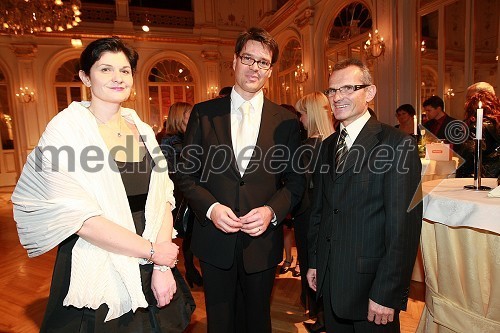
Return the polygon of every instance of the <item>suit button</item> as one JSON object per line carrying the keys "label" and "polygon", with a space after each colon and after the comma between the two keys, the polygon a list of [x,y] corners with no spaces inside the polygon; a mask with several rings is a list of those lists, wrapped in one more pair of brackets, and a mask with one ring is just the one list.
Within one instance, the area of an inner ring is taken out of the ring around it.
{"label": "suit button", "polygon": [[334,214],[338,214],[339,212],[339,210],[337,209],[335,209],[333,210]]}
{"label": "suit button", "polygon": [[327,242],[330,242],[331,238],[330,236],[327,236],[326,239]]}
{"label": "suit button", "polygon": [[242,180],[240,183],[240,186],[244,186],[245,184],[244,180],[243,182]]}

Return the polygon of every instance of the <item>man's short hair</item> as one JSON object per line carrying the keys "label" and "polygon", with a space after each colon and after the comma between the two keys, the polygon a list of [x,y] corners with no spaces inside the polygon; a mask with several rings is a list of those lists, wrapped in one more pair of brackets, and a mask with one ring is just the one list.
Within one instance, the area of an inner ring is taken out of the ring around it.
{"label": "man's short hair", "polygon": [[429,97],[428,99],[423,102],[423,107],[430,106],[434,108],[436,108],[440,107],[444,113],[444,103],[442,99],[438,96],[434,96],[436,95]]}
{"label": "man's short hair", "polygon": [[362,80],[363,84],[367,84],[372,85],[373,83],[373,79],[370,72],[368,67],[360,60],[356,58],[347,58],[337,63],[333,66],[332,73],[336,71],[344,69],[350,66],[354,66],[359,68],[361,70],[362,74]]}
{"label": "man's short hair", "polygon": [[238,38],[236,42],[235,49],[235,55],[239,56],[244,47],[249,40],[253,40],[259,42],[272,53],[271,65],[277,62],[279,55],[279,48],[277,43],[273,37],[264,29],[259,27],[252,27],[247,30],[241,33]]}

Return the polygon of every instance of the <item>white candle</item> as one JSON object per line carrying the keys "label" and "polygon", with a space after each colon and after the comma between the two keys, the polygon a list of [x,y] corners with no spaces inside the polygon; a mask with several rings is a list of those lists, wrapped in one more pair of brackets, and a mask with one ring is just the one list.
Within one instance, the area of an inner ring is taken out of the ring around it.
{"label": "white candle", "polygon": [[482,134],[483,118],[483,114],[482,103],[483,102],[479,101],[479,108],[477,109],[476,124],[476,138],[477,140],[481,140],[482,138]]}
{"label": "white candle", "polygon": [[417,135],[417,118],[415,114],[413,117],[413,134],[416,135]]}

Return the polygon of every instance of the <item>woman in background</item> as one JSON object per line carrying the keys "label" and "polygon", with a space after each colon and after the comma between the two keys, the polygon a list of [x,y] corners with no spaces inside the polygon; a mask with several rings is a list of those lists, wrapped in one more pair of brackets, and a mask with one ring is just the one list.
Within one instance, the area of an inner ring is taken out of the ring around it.
{"label": "woman in background", "polygon": [[[281,275],[285,274],[290,271],[294,277],[300,276],[300,264],[297,258],[295,266],[292,270],[291,264],[292,265],[294,259],[292,255],[292,249],[294,236],[293,223],[293,214],[289,212],[282,223],[283,225],[283,229],[284,247],[285,257],[281,266],[280,265],[279,274]],[[302,124],[299,119],[301,114],[297,112],[294,106],[287,104],[281,104],[281,106],[285,108],[297,116],[297,121],[300,126],[301,137],[306,134]]]}
{"label": "woman in background", "polygon": [[120,107],[130,94],[138,58],[137,52],[115,37],[95,40],[86,47],[80,58],[80,79],[91,91],[91,102],[74,102],[50,121],[37,146],[29,156],[13,194],[14,216],[22,245],[26,248],[30,257],[38,256],[59,245],[47,307],[40,332],[182,332],[188,324],[192,312],[168,305],[186,295],[179,291],[175,269],[178,247],[172,242],[173,234],[171,208],[175,206],[172,181],[168,177],[166,160],[160,150],[151,127],[141,121],[134,110]]}
{"label": "woman in background", "polygon": [[[399,124],[395,126],[404,132],[411,135],[415,134],[414,131],[414,126],[415,116],[416,112],[414,108],[411,104],[401,104],[396,110],[396,116],[398,120]],[[416,133],[419,133],[418,129]]]}
{"label": "woman in background", "polygon": [[321,302],[316,302],[316,296],[314,291],[308,286],[306,274],[309,267],[308,256],[308,245],[307,236],[309,228],[310,206],[310,200],[314,186],[312,177],[322,141],[334,132],[334,124],[332,118],[332,110],[328,98],[321,92],[313,92],[301,98],[296,104],[296,109],[301,115],[300,120],[307,131],[307,138],[301,148],[303,151],[303,167],[306,172],[306,190],[302,200],[298,207],[294,213],[294,224],[298,258],[302,266],[301,273],[301,279],[302,289],[301,298],[309,312],[310,318],[317,318],[316,323],[304,323],[304,325],[309,332],[319,332],[324,331],[323,311],[320,307]]}
{"label": "woman in background", "polygon": [[483,91],[477,92],[468,98],[464,106],[465,112],[464,117],[464,121],[468,128],[468,132],[469,136],[465,142],[456,146],[456,152],[465,159],[464,164],[459,167],[456,172],[456,177],[474,177],[474,141],[476,133],[476,116],[480,101],[482,103],[483,113],[482,146],[482,165],[481,176],[488,178],[500,178],[500,101],[495,95],[488,91]]}
{"label": "woman in background", "polygon": [[[179,160],[183,145],[183,139],[189,117],[193,106],[185,102],[177,102],[171,105],[165,127],[165,135],[162,140],[160,145],[168,163],[169,174],[175,185],[177,180],[176,176],[177,168],[177,163]],[[187,204],[181,192],[174,185],[174,196],[178,206],[172,213],[173,213],[175,227],[183,239],[182,248],[186,273],[185,277],[188,284],[192,288],[194,283],[199,286],[203,284],[201,275],[194,264],[193,254],[190,248],[194,217],[188,209]]]}

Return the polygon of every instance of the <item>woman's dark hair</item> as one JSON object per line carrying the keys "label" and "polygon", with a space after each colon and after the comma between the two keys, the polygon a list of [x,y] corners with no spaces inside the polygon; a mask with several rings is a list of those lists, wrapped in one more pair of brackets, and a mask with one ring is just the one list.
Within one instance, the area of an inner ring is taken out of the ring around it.
{"label": "woman's dark hair", "polygon": [[279,55],[279,48],[277,43],[271,35],[265,30],[261,28],[256,27],[252,27],[240,34],[236,42],[235,49],[235,54],[239,56],[245,45],[249,40],[259,41],[263,46],[270,50],[272,54],[271,65],[277,62]]}
{"label": "woman's dark hair", "polygon": [[490,92],[486,91],[479,91],[467,99],[464,108],[465,112],[464,116],[464,120],[467,125],[473,124],[476,120],[477,110],[479,107],[479,101],[481,101],[484,114],[484,118],[490,120],[497,129],[500,128],[500,102],[498,98]]}
{"label": "woman's dark hair", "polygon": [[111,37],[109,38],[104,38],[98,39],[92,42],[85,48],[80,57],[80,68],[88,77],[90,74],[90,70],[94,63],[98,61],[101,57],[103,53],[108,52],[116,53],[123,52],[127,58],[130,64],[133,73],[135,73],[139,56],[137,52],[131,47],[125,44],[120,38],[116,37]]}
{"label": "woman's dark hair", "polygon": [[411,104],[401,104],[396,110],[396,114],[400,111],[404,111],[408,113],[410,116],[414,116],[416,113],[415,109],[414,108]]}

